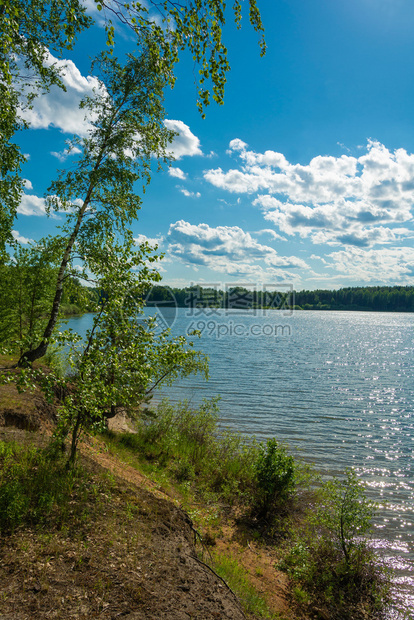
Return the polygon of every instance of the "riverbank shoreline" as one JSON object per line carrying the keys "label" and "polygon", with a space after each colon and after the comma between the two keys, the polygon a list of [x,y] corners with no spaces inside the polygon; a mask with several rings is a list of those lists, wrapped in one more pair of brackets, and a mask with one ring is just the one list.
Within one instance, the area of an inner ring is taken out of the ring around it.
{"label": "riverbank shoreline", "polygon": [[[287,534],[288,523],[292,526],[291,518],[301,521],[305,514],[301,506],[303,499],[299,503],[295,500],[285,515],[285,503],[275,505],[277,520],[268,521],[269,515],[263,521],[263,516],[271,513],[264,512],[262,503],[252,505],[262,506],[259,511],[244,508],[247,491],[226,489],[226,484],[232,484],[230,478],[219,483],[224,485],[219,495],[213,494],[208,489],[209,484],[215,487],[214,476],[208,481],[203,479],[201,472],[193,478],[193,471],[198,472],[197,460],[193,465],[188,461],[181,460],[186,452],[184,443],[175,456],[170,455],[162,466],[158,467],[158,456],[154,462],[154,456],[161,448],[152,439],[146,448],[142,442],[142,435],[131,434],[126,418],[111,421],[113,430],[101,438],[86,437],[82,443],[80,463],[83,473],[79,482],[81,486],[89,482],[91,473],[95,476],[90,484],[96,489],[101,483],[95,475],[97,467],[104,471],[104,478],[112,477],[111,490],[93,491],[94,495],[129,497],[125,504],[121,506],[122,500],[117,500],[117,507],[111,504],[112,517],[116,512],[116,520],[125,519],[125,512],[135,514],[135,504],[131,498],[141,494],[141,489],[145,489],[155,499],[146,500],[149,505],[161,499],[171,503],[168,513],[184,515],[184,521],[182,526],[173,527],[173,546],[177,544],[176,536],[188,540],[190,531],[194,537],[194,544],[199,540],[199,545],[188,551],[189,556],[204,567],[199,578],[194,576],[194,570],[186,560],[179,559],[179,563],[184,563],[185,567],[180,567],[181,582],[185,587],[179,588],[180,594],[175,596],[174,613],[183,613],[190,604],[190,609],[197,610],[197,604],[205,605],[202,598],[196,605],[196,599],[203,595],[206,572],[220,581],[225,574],[225,580],[218,590],[224,597],[207,598],[208,610],[202,612],[203,619],[220,617],[238,619],[237,608],[243,609],[244,616],[252,619],[267,618],[286,620],[307,619],[313,617],[331,617],[319,591],[314,599],[295,580],[291,580],[289,569],[280,570],[280,562],[291,562],[293,557],[294,541],[286,550],[284,541]],[[35,469],[35,477],[42,468],[43,450],[53,431],[53,411],[42,412],[50,417],[48,422],[41,416],[42,404],[38,399],[35,407],[39,414],[38,427],[34,430],[33,425],[34,410],[30,411],[31,427],[22,425],[22,416],[19,420],[20,430],[10,426],[0,431],[0,439],[7,442],[4,449],[14,451],[17,456],[22,453],[21,445],[30,450],[30,445],[38,445],[40,449],[36,458],[41,459]],[[158,410],[155,425],[160,424],[164,428],[174,429],[184,423],[190,428],[201,429],[206,425],[210,427],[213,419],[207,409],[203,413],[185,409],[174,411],[164,407],[164,413]],[[146,547],[146,556],[158,565],[162,574],[169,574],[172,570],[171,559],[165,560],[165,545],[168,544],[170,527],[166,525],[163,511],[160,520],[158,507],[154,513],[150,510],[151,531],[161,535],[162,544],[156,536],[155,546]],[[38,571],[42,565],[43,560],[39,559],[39,542],[45,534],[45,529],[29,521],[22,529],[22,523],[18,528],[20,540],[25,540],[32,550],[31,554],[36,558],[36,580],[41,581]],[[191,454],[194,449],[203,452],[209,444],[214,451],[225,449],[227,441],[234,442],[236,438],[218,438],[212,425],[212,436],[202,434],[190,450]],[[42,606],[48,599],[47,593],[53,580],[58,579],[62,585],[66,577],[67,566],[59,567],[54,561],[49,563],[49,574],[44,585],[38,589],[42,594]],[[152,581],[151,596],[157,595],[159,599],[156,603],[160,605],[157,618],[172,619],[172,608],[165,605],[168,597],[165,590],[158,588]],[[102,541],[95,540],[94,545],[88,544],[88,568],[82,569],[88,574],[90,564],[93,569],[95,579],[97,569],[98,555],[102,553]],[[27,604],[38,605],[38,617],[43,619],[40,598],[28,593],[26,588],[23,600],[18,598],[23,610]],[[6,558],[6,567],[10,564],[8,549],[15,548],[17,539],[12,531],[9,537],[4,538],[3,552]],[[91,614],[96,602],[95,592],[85,593],[84,597],[92,601],[87,613]],[[55,528],[54,521],[48,520],[48,534],[55,542],[60,539],[60,533],[52,534],[49,530]],[[223,616],[223,609],[227,609],[230,601],[237,601],[236,609]],[[114,598],[116,592],[109,588],[112,594],[105,599],[105,605],[115,605]],[[75,564],[84,561],[78,556],[72,545],[68,553],[75,558]],[[23,571],[26,560],[17,554],[15,562]],[[72,575],[67,574],[68,583],[78,592],[79,585],[77,581],[73,582]],[[253,448],[252,459],[260,459],[261,447]],[[183,417],[174,418],[177,422],[164,426],[170,415]],[[88,500],[88,512],[96,513],[96,506]],[[131,489],[122,491],[124,483],[135,486],[131,496]],[[140,570],[144,562],[141,551],[135,550],[134,555],[140,554]],[[108,524],[104,518],[100,526],[104,530],[108,530]],[[87,506],[82,507],[82,502],[86,501],[81,497],[75,503],[80,501],[79,508],[82,512]],[[27,406],[27,393],[25,402],[21,403],[21,415]],[[131,565],[121,553],[121,564]],[[146,609],[150,609],[149,599],[144,598]],[[171,445],[167,434],[162,440],[168,442],[164,445]],[[74,606],[75,617],[83,618]],[[237,460],[241,454],[236,446],[235,456]],[[9,400],[8,407],[10,411],[10,391],[14,388],[9,385]],[[117,606],[123,605],[116,593]],[[359,617],[358,613],[351,612],[352,619]],[[253,609],[247,599],[255,601]],[[71,527],[71,516],[65,528]],[[59,541],[59,546],[65,548],[65,542]],[[0,399],[0,410],[4,405],[4,400]],[[78,603],[66,600],[65,605]],[[370,556],[366,555],[366,562],[371,562]],[[152,437],[160,436],[155,434],[149,429]],[[14,592],[16,598],[17,587],[13,585]],[[118,575],[122,575],[122,570],[117,568]],[[12,426],[13,422],[9,417],[8,423]],[[141,618],[153,618],[144,614]],[[247,461],[251,468],[251,457]],[[32,616],[21,616],[25,620]],[[208,460],[215,460],[213,454]],[[171,465],[167,463],[172,456]],[[10,439],[16,443],[10,445]],[[144,435],[147,431],[143,425]],[[151,572],[148,566],[147,575]],[[137,532],[131,536],[139,536]],[[31,542],[26,541],[28,535]],[[50,598],[48,606],[53,602]],[[103,538],[105,544],[106,533]],[[5,611],[9,610],[6,604]],[[51,467],[56,467],[52,462]],[[92,537],[90,532],[87,537]],[[64,616],[54,615],[59,618]],[[184,433],[188,432],[183,428]]]}
{"label": "riverbank shoreline", "polygon": [[[260,600],[260,605],[273,615],[256,615],[248,612],[236,593],[212,569],[211,553],[202,541],[208,539],[206,527],[196,524],[182,508],[183,500],[176,488],[152,480],[112,452],[100,438],[85,437],[81,445],[79,462],[84,480],[89,478],[100,503],[98,516],[94,499],[77,496],[76,487],[70,503],[75,506],[72,512],[87,510],[94,517],[75,525],[70,517],[58,527],[50,517],[44,525],[26,523],[1,538],[0,590],[3,594],[0,603],[0,614],[13,614],[14,620],[32,620],[34,613],[39,620],[51,617],[64,620],[70,617],[82,619],[125,617],[129,619],[180,619],[186,617],[201,617],[205,620],[225,619],[238,620],[270,617],[282,620],[294,620],[297,616],[290,608],[287,578],[275,569],[276,558],[252,539],[248,544],[233,539],[234,529],[230,521],[222,523],[222,532],[215,549],[216,553],[236,563],[243,580],[243,590]],[[11,385],[0,396],[0,444],[30,451],[47,449],[53,430],[53,414],[49,408],[42,412],[41,395],[19,395]],[[110,421],[112,432],[129,432],[132,428],[122,414]],[[68,539],[64,532],[76,528]]]}

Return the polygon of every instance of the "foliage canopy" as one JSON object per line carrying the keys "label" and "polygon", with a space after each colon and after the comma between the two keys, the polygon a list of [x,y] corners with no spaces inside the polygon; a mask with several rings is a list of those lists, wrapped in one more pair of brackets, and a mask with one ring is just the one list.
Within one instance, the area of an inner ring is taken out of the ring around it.
{"label": "foliage canopy", "polygon": [[20,174],[22,165],[25,159],[18,146],[13,140],[15,132],[28,126],[22,119],[20,109],[24,105],[31,106],[35,91],[48,90],[54,83],[64,88],[55,65],[50,62],[49,49],[61,55],[63,51],[71,49],[79,32],[91,25],[92,21],[87,15],[85,5],[78,0],[3,0],[0,9],[0,100],[0,260],[5,257],[5,244],[13,240],[11,233],[13,223],[23,188],[23,183]]}
{"label": "foliage canopy", "polygon": [[[72,49],[78,34],[92,25],[94,21],[81,0],[3,0],[0,10],[0,31],[2,35],[0,43],[0,99],[0,259],[4,260],[6,244],[13,242],[11,231],[23,189],[21,167],[25,159],[14,139],[15,132],[28,126],[21,116],[21,106],[31,106],[36,95],[56,84],[65,90],[59,71],[49,52],[61,57],[64,51]],[[95,0],[96,8],[104,19],[110,53],[114,51],[116,31],[121,24],[133,32],[140,55],[144,49],[148,51],[166,83],[173,87],[175,81],[174,68],[182,51],[188,50],[199,69],[196,85],[198,96],[197,105],[202,115],[211,98],[218,103],[223,103],[226,75],[230,68],[227,58],[227,50],[222,38],[222,29],[226,21],[226,4],[221,0],[188,0],[184,2],[125,2],[121,0]],[[262,21],[255,0],[249,0],[249,20],[255,30],[261,33],[261,54],[265,52]],[[241,27],[242,9],[240,0],[236,0],[232,10],[237,27]]]}

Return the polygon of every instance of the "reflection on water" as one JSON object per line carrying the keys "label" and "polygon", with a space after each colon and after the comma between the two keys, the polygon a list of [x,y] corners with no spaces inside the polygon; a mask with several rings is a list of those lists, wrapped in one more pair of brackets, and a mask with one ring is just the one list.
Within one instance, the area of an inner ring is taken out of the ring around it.
{"label": "reflection on water", "polygon": [[[190,329],[201,329],[202,336],[197,346],[210,356],[210,379],[207,384],[199,377],[188,378],[165,391],[172,400],[187,398],[194,403],[219,393],[222,423],[262,439],[273,435],[289,444],[292,450],[330,475],[339,475],[348,466],[354,466],[366,482],[368,495],[381,504],[375,522],[374,542],[393,563],[406,598],[414,610],[414,517],[413,513],[414,479],[412,460],[414,453],[414,355],[413,336],[414,314],[342,312],[296,312],[290,317],[278,311],[239,314],[235,311],[215,311],[208,315],[188,316],[188,310],[180,309],[171,330],[176,334],[186,333]],[[82,318],[69,321],[75,329],[84,328],[88,319]]]}

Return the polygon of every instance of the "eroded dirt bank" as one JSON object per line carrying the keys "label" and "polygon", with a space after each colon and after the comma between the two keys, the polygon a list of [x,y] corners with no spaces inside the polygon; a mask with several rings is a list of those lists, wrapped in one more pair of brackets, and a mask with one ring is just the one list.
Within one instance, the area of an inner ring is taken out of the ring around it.
{"label": "eroded dirt bank", "polygon": [[[81,513],[75,505],[78,499],[74,497],[74,516],[60,525],[51,521],[39,527],[25,527],[2,537],[0,543],[0,620],[68,619],[88,620],[93,618],[140,620],[224,619],[239,620],[247,618],[237,598],[227,586],[197,555],[195,532],[190,519],[173,500],[169,498],[144,476],[107,453],[99,442],[94,441],[83,446],[83,464],[98,482],[84,495]],[[51,419],[38,407],[30,407],[30,425],[24,430],[13,425],[13,420],[9,417],[8,426],[0,426],[0,440],[46,445],[51,431]],[[281,618],[293,617],[288,610],[283,584],[275,582],[272,603],[275,613],[282,612]],[[270,558],[266,558],[260,573],[264,587],[273,588],[268,576],[275,571]],[[246,562],[253,564],[255,554],[248,548]],[[231,541],[221,540],[220,549],[231,548]],[[20,407],[18,419],[21,427],[24,413]],[[238,552],[242,553],[241,545],[236,545]],[[102,485],[102,474],[107,481]]]}

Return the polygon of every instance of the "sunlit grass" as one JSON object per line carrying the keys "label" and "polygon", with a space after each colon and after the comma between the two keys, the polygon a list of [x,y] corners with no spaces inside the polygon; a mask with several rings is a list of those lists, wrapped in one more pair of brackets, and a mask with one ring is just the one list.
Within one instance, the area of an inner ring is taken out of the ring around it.
{"label": "sunlit grass", "polygon": [[280,614],[276,614],[271,611],[264,596],[259,593],[249,578],[249,574],[234,557],[215,552],[212,555],[214,569],[220,577],[222,577],[231,589],[238,597],[242,605],[245,612],[253,615],[257,618],[269,620],[284,620]]}

